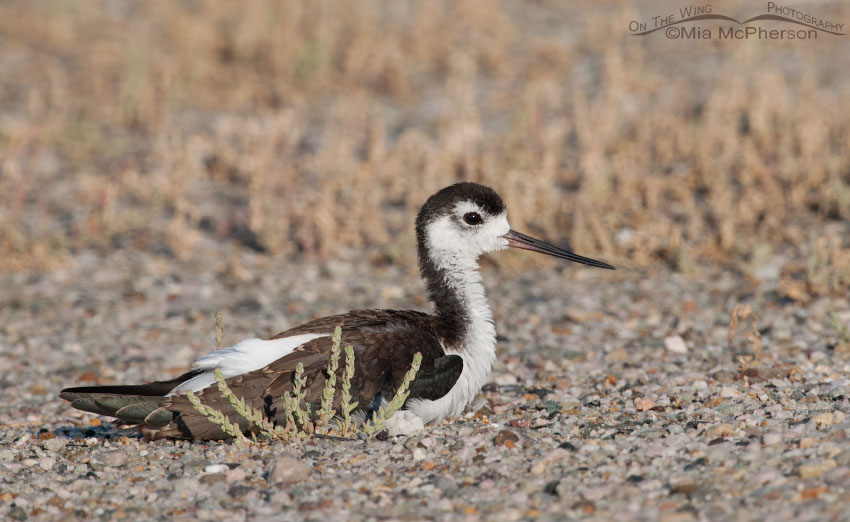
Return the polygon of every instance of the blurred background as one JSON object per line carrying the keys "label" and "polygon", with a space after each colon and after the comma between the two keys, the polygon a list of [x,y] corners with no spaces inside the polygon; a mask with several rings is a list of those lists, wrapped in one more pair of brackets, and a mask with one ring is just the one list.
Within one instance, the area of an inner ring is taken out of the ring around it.
{"label": "blurred background", "polygon": [[[316,262],[366,256],[371,262],[410,264],[415,271],[412,224],[416,210],[430,193],[458,179],[491,184],[506,198],[513,227],[558,243],[570,240],[575,251],[625,267],[653,267],[698,274],[706,267],[734,268],[754,277],[780,277],[780,291],[793,299],[848,290],[850,270],[850,37],[821,34],[813,41],[668,40],[662,32],[642,37],[630,35],[629,22],[677,12],[680,2],[445,1],[221,2],[32,0],[0,3],[0,272],[36,272],[54,269],[81,252],[139,251],[201,263],[211,244],[224,245],[225,251]],[[850,3],[797,1],[793,7],[850,25]],[[743,19],[764,13],[761,3],[730,1],[712,4],[714,12]],[[507,256],[496,261],[504,267],[547,260]]]}

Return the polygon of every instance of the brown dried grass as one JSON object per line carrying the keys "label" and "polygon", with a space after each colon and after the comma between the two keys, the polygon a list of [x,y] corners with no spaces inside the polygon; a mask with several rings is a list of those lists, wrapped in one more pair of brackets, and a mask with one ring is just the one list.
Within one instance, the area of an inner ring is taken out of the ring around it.
{"label": "brown dried grass", "polygon": [[[269,253],[327,258],[345,248],[375,247],[382,257],[406,258],[412,254],[412,216],[425,197],[442,186],[464,178],[493,185],[507,198],[513,225],[556,241],[569,238],[577,251],[638,267],[662,261],[685,271],[708,261],[755,264],[783,249],[803,258],[815,253],[826,223],[850,220],[850,97],[847,37],[825,37],[813,42],[685,42],[628,36],[628,20],[659,14],[651,6],[637,12],[591,2],[296,2],[168,2],[113,3],[46,1],[0,4],[0,250],[0,270],[47,270],[80,248],[165,247],[178,256],[192,257],[191,245],[207,232],[216,238],[252,235]],[[831,259],[843,259],[850,244],[846,226],[830,228]],[[818,6],[821,15],[850,21],[846,5]],[[723,11],[748,13],[747,2],[728,2]]]}

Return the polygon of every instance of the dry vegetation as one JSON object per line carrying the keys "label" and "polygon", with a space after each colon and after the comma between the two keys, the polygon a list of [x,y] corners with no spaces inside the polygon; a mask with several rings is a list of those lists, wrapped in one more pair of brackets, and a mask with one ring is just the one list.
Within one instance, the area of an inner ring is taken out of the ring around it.
{"label": "dry vegetation", "polygon": [[[229,238],[276,255],[341,256],[341,247],[378,246],[381,259],[412,255],[412,214],[428,193],[461,178],[495,185],[508,198],[513,226],[557,240],[569,237],[576,249],[629,267],[661,262],[691,271],[704,262],[732,262],[750,269],[781,250],[802,264],[783,275],[790,289],[807,293],[846,288],[850,277],[850,80],[850,37],[825,36],[810,42],[686,42],[628,35],[628,21],[667,12],[669,6],[642,5],[640,11],[592,2],[447,1],[225,2],[86,2],[47,0],[3,2],[0,12],[0,270],[46,270],[82,248],[146,248],[188,258],[200,238]],[[811,5],[821,15],[850,24],[847,4]],[[723,13],[755,15],[744,1],[725,3]]]}

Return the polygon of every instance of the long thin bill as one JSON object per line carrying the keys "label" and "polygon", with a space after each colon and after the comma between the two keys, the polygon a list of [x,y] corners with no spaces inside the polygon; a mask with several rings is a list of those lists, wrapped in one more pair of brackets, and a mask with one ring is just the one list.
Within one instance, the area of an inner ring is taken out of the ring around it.
{"label": "long thin bill", "polygon": [[502,237],[507,239],[510,247],[518,248],[541,253],[590,266],[614,270],[616,268],[609,264],[579,255],[574,253],[554,246],[545,242],[523,234],[514,230],[510,230],[507,234]]}

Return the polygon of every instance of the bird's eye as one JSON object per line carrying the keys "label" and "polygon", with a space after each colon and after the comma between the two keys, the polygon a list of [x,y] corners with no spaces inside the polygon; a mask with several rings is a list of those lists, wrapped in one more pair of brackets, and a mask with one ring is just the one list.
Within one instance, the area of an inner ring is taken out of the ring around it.
{"label": "bird's eye", "polygon": [[483,223],[483,220],[480,214],[476,212],[471,212],[464,214],[463,218],[465,222],[469,225],[479,225]]}

